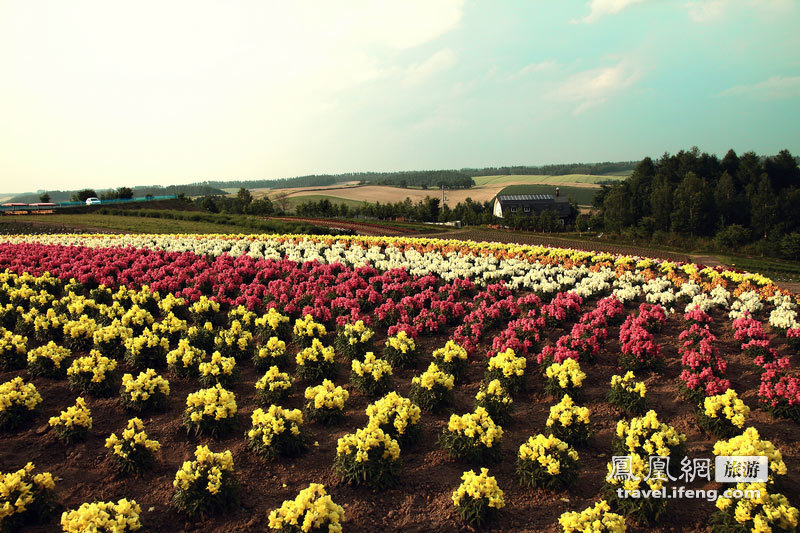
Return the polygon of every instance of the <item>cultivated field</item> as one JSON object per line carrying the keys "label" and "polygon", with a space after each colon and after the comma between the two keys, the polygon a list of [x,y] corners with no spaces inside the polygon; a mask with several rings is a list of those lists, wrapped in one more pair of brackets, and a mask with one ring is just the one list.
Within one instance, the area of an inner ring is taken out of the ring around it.
{"label": "cultivated field", "polygon": [[[800,488],[800,380],[795,371],[798,344],[797,297],[760,276],[650,259],[543,247],[400,237],[137,235],[52,235],[0,237],[0,341],[0,416],[1,528],[41,532],[57,530],[57,523],[99,523],[107,517],[152,531],[282,531],[281,506],[327,530],[362,531],[458,531],[469,527],[465,521],[480,515],[487,530],[572,532],[600,519],[608,531],[709,531],[710,522],[751,530],[754,519],[772,525],[797,523]],[[608,474],[612,456],[629,456],[638,489],[682,487],[721,491],[727,487],[701,474],[689,480],[681,460],[757,454],[769,456],[770,483],[759,487],[772,495],[773,508],[735,495],[727,507],[705,499],[618,499],[619,480]],[[650,455],[670,457],[672,482],[651,478]],[[459,492],[466,471],[491,476]],[[106,515],[93,502],[114,502]]]}
{"label": "cultivated field", "polygon": [[570,186],[577,187],[582,186],[599,188],[599,183],[609,181],[624,181],[629,174],[608,175],[568,174],[555,176],[551,175],[509,175],[487,176],[479,176],[473,178],[477,185],[496,185],[503,184],[507,185],[524,184],[546,184],[556,186]]}

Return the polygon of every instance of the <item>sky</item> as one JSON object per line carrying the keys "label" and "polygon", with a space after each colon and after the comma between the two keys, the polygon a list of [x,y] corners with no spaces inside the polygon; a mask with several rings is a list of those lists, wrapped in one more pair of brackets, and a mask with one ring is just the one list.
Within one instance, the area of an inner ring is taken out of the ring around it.
{"label": "sky", "polygon": [[232,1],[0,0],[0,192],[185,183],[216,179],[268,179],[310,174],[630,160],[696,147],[722,156],[729,148],[772,155],[785,148],[800,154],[800,2],[796,0],[538,0]]}

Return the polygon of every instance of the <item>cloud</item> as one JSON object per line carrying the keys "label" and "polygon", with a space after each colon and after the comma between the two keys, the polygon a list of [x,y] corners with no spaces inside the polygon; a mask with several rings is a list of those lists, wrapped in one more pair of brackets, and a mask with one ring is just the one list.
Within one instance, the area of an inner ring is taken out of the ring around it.
{"label": "cloud", "polygon": [[628,60],[623,60],[614,66],[591,69],[574,74],[558,85],[549,95],[554,100],[568,103],[574,105],[573,115],[578,115],[589,109],[605,102],[636,83],[642,77],[642,71]]}
{"label": "cloud", "polygon": [[632,5],[644,2],[646,0],[591,0],[589,3],[590,13],[585,17],[572,21],[576,22],[591,23],[606,15],[612,15],[618,13]]}
{"label": "cloud", "polygon": [[722,18],[733,10],[743,8],[749,10],[754,10],[761,14],[772,16],[790,12],[795,9],[795,4],[794,0],[694,0],[686,3],[685,7],[690,20],[695,23],[702,23],[711,22]]}
{"label": "cloud", "polygon": [[775,76],[758,83],[746,85],[741,85],[729,88],[720,94],[724,96],[739,95],[764,100],[774,100],[800,97],[800,76],[787,77],[779,76]]}
{"label": "cloud", "polygon": [[457,63],[457,56],[451,49],[442,49],[435,53],[422,63],[414,65],[408,68],[403,79],[403,84],[408,87],[420,84],[438,72],[449,69]]}
{"label": "cloud", "polygon": [[531,63],[527,65],[518,71],[517,76],[524,76],[529,74],[536,73],[548,70],[554,68],[558,63],[554,60],[549,60],[545,61]]}

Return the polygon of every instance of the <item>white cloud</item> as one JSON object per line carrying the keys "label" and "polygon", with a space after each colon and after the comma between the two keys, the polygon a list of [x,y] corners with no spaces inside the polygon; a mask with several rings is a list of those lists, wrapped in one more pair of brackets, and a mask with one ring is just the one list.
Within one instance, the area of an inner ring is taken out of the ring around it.
{"label": "white cloud", "polygon": [[618,13],[632,5],[644,2],[646,0],[591,0],[589,3],[590,12],[587,16],[577,20],[572,21],[577,22],[591,23],[606,15],[612,15]]}
{"label": "white cloud", "polygon": [[531,63],[520,69],[517,75],[524,76],[529,74],[536,73],[548,70],[554,68],[558,63],[554,60],[548,60],[544,61]]}
{"label": "white cloud", "polygon": [[772,16],[789,13],[795,9],[795,0],[693,0],[686,3],[685,7],[690,20],[696,23],[710,22],[721,19],[727,14],[735,10],[744,9],[757,12],[763,15]]}
{"label": "white cloud", "polygon": [[573,115],[577,115],[589,109],[605,102],[636,83],[642,77],[642,70],[627,60],[623,60],[614,66],[591,69],[574,74],[558,85],[549,95],[552,99],[574,105]]}
{"label": "white cloud", "polygon": [[426,80],[436,73],[450,68],[457,63],[457,56],[451,49],[444,49],[438,51],[423,62],[412,66],[407,69],[402,83],[407,87],[417,85]]}
{"label": "white cloud", "polygon": [[722,92],[721,95],[740,95],[754,98],[762,100],[773,100],[800,97],[800,76],[787,77],[775,76],[763,81],[755,84],[743,85],[732,87]]}

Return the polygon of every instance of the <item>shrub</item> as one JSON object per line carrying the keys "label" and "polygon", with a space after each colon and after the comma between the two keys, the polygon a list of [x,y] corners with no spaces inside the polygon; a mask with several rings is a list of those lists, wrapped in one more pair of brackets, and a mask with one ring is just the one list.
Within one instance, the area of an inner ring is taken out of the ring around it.
{"label": "shrub", "polygon": [[234,393],[217,385],[213,387],[202,389],[188,395],[186,402],[187,407],[184,413],[183,423],[188,433],[201,434],[207,434],[213,437],[226,433],[232,429],[236,424],[237,406]]}
{"label": "shrub", "polygon": [[468,363],[468,355],[466,350],[452,340],[448,340],[444,347],[438,349],[433,351],[433,360],[441,370],[452,375],[456,382],[460,382],[466,374]]}
{"label": "shrub", "polygon": [[55,379],[65,378],[66,374],[67,366],[64,362],[71,356],[71,352],[68,348],[61,347],[50,341],[49,343],[29,351],[27,355],[28,367],[29,373],[34,376],[40,376]]}
{"label": "shrub", "polygon": [[180,339],[176,348],[168,352],[166,358],[168,367],[170,371],[179,377],[194,377],[198,375],[199,371],[199,364],[204,361],[206,357],[206,353],[199,348],[192,346],[188,339]]}
{"label": "shrub", "polygon": [[394,367],[411,368],[415,366],[419,356],[414,339],[404,330],[399,330],[397,334],[389,337],[385,343],[384,356]]}
{"label": "shrub", "polygon": [[508,349],[499,353],[489,359],[487,368],[484,378],[485,382],[490,382],[496,379],[499,380],[505,390],[514,395],[524,387],[524,378],[527,361],[524,357],[517,357],[513,349]]}
{"label": "shrub", "polygon": [[122,431],[120,438],[114,432],[106,439],[105,444],[117,466],[122,472],[131,473],[141,472],[150,467],[154,461],[154,453],[162,447],[158,441],[149,439],[141,419],[137,418],[128,419],[126,429]]}
{"label": "shrub", "polygon": [[258,371],[263,371],[272,366],[277,366],[284,369],[288,362],[288,358],[286,352],[286,343],[277,337],[270,337],[267,342],[256,351],[252,359],[255,367]]}
{"label": "shrub", "polygon": [[410,396],[412,401],[426,411],[433,412],[441,410],[444,407],[453,403],[453,393],[454,379],[452,375],[445,373],[439,369],[436,363],[430,363],[428,369],[419,376],[415,376],[412,380],[410,391]]}
{"label": "shrub", "polygon": [[400,465],[400,448],[398,442],[385,433],[378,426],[373,424],[346,435],[338,439],[336,455],[334,462],[334,469],[341,479],[348,484],[365,484],[375,489],[379,490],[393,486],[397,480],[397,475]]}
{"label": "shrub", "polygon": [[158,368],[164,368],[166,361],[166,356],[169,349],[169,343],[168,339],[157,335],[149,329],[145,329],[141,335],[127,339],[125,343],[126,352],[125,357],[126,362],[135,369]]}
{"label": "shrub", "polygon": [[625,518],[621,515],[610,512],[611,508],[606,500],[601,500],[592,507],[587,508],[580,512],[565,512],[559,518],[559,523],[563,529],[563,533],[582,533],[588,531],[595,533],[625,533],[626,529]]}
{"label": "shrub", "polygon": [[349,392],[341,387],[335,385],[332,381],[325,379],[321,385],[306,388],[304,395],[306,401],[304,407],[310,419],[319,421],[324,424],[334,423],[342,419],[344,415],[344,406],[349,397]]}
{"label": "shrub", "polygon": [[351,382],[356,389],[370,396],[378,396],[384,394],[391,388],[393,371],[391,366],[388,361],[376,358],[373,352],[367,352],[363,357],[363,362],[358,359],[354,359],[351,364]]}
{"label": "shrub", "polygon": [[701,426],[719,437],[726,438],[736,435],[744,426],[746,419],[749,415],[750,410],[732,389],[728,389],[724,394],[706,397],[698,412],[698,420]]}
{"label": "shrub", "polygon": [[169,399],[170,391],[169,381],[160,376],[152,369],[148,369],[134,378],[132,374],[123,374],[120,396],[120,401],[125,408],[136,411],[154,411],[166,408]]}
{"label": "shrub", "polygon": [[337,364],[334,358],[335,353],[333,347],[327,347],[323,345],[319,339],[314,338],[310,346],[305,348],[296,355],[297,370],[297,374],[300,379],[308,381],[314,381],[335,375],[337,368]]}
{"label": "shrub", "polygon": [[28,339],[24,336],[15,334],[3,328],[0,332],[0,370],[13,370],[25,368],[26,362],[27,345]]}
{"label": "shrub", "polygon": [[0,473],[0,531],[19,531],[28,522],[42,522],[47,518],[52,515],[56,508],[55,493],[54,494],[55,479],[51,473],[47,472],[33,474],[35,467],[33,463],[29,462],[23,468],[14,472]]}
{"label": "shrub", "polygon": [[120,533],[140,530],[143,526],[140,519],[141,508],[135,500],[120,499],[116,502],[102,502],[84,503],[77,509],[66,511],[61,515],[61,525],[63,533],[84,533],[88,531],[112,531]]}
{"label": "shrub", "polygon": [[375,333],[364,324],[363,320],[359,320],[354,324],[345,324],[338,333],[335,341],[335,345],[338,351],[351,359],[362,359],[366,353],[369,353],[372,348],[372,339]]}
{"label": "shrub", "polygon": [[266,411],[259,408],[255,409],[251,416],[252,427],[247,433],[248,446],[261,456],[270,459],[280,456],[296,456],[306,449],[307,438],[303,430],[303,419],[302,412],[297,409],[285,409],[276,405],[271,405]]}
{"label": "shrub", "polygon": [[566,488],[576,480],[579,468],[578,453],[566,443],[552,435],[548,436],[540,434],[530,438],[520,446],[517,461],[517,473],[523,485],[534,488],[542,488],[556,490]]}
{"label": "shrub", "polygon": [[586,377],[586,373],[582,372],[579,364],[576,360],[568,358],[561,363],[554,363],[547,367],[545,373],[546,380],[545,387],[545,391],[551,395],[558,398],[566,394],[568,394],[575,399],[579,399],[582,392],[582,384]]}
{"label": "shrub", "polygon": [[473,412],[462,415],[451,415],[447,426],[439,438],[440,445],[447,451],[451,459],[458,459],[472,462],[495,461],[500,457],[500,445],[503,433],[502,427],[496,425],[484,408],[478,407]]}
{"label": "shrub", "polygon": [[238,503],[238,484],[235,476],[233,459],[230,450],[218,453],[213,452],[206,446],[202,445],[197,447],[194,453],[195,460],[186,460],[177,472],[173,484],[176,489],[173,497],[173,501],[177,508],[190,516],[199,516],[233,509]]}
{"label": "shrub", "polygon": [[618,375],[612,376],[610,389],[606,396],[609,403],[626,412],[634,414],[643,414],[646,408],[646,386],[644,382],[636,382],[633,371],[627,371],[624,376]]}
{"label": "shrub", "polygon": [[367,406],[366,413],[369,418],[368,424],[375,425],[404,446],[415,443],[420,437],[419,423],[421,415],[421,409],[409,399],[400,396],[397,392],[393,391],[382,398]]}
{"label": "shrub", "polygon": [[296,343],[303,347],[308,347],[312,345],[314,340],[320,339],[326,335],[327,331],[324,325],[319,323],[315,322],[312,315],[306,314],[305,316],[296,320],[293,330],[293,337]]}
{"label": "shrub", "polygon": [[330,495],[326,494],[324,485],[313,483],[306,488],[302,490],[294,500],[287,500],[282,503],[281,507],[270,512],[268,519],[268,527],[281,533],[341,533],[345,516],[343,508],[333,502]]}
{"label": "shrub", "polygon": [[238,305],[238,306],[229,310],[227,314],[228,324],[231,325],[234,321],[238,321],[243,329],[252,332],[255,327],[255,321],[257,317],[257,314],[249,310],[244,305]]}
{"label": "shrub", "polygon": [[257,398],[260,404],[264,405],[277,404],[286,398],[290,392],[292,387],[292,380],[290,375],[279,370],[278,366],[271,366],[264,375],[256,382],[255,386],[257,393]]}
{"label": "shrub", "polygon": [[511,421],[511,414],[514,408],[513,400],[504,388],[499,380],[493,380],[487,384],[486,382],[482,382],[478,392],[475,397],[474,407],[484,407],[492,419],[498,423],[503,424]]}
{"label": "shrub", "polygon": [[258,337],[262,339],[267,339],[274,336],[284,340],[288,339],[290,334],[289,317],[281,314],[275,308],[270,308],[267,313],[260,317],[255,319],[255,326]]}
{"label": "shrub", "polygon": [[33,383],[25,384],[22,378],[18,376],[11,380],[0,384],[0,430],[5,430],[14,429],[20,427],[32,419],[38,406],[42,401],[41,397]]}
{"label": "shrub", "polygon": [[68,444],[83,439],[92,427],[92,422],[91,411],[86,404],[83,397],[78,397],[74,405],[69,407],[57,416],[51,417],[47,423],[53,428],[58,438]]}
{"label": "shrub", "polygon": [[89,355],[77,358],[73,361],[67,370],[67,376],[71,389],[99,397],[111,396],[115,387],[114,380],[117,362],[104,356],[98,350],[91,350]]}
{"label": "shrub", "polygon": [[198,366],[198,371],[200,384],[205,387],[211,387],[218,384],[224,387],[229,387],[234,383],[238,376],[238,370],[235,357],[224,357],[220,352],[215,351],[212,355],[210,360],[201,362]]}
{"label": "shrub", "polygon": [[488,476],[488,468],[481,468],[481,474],[477,474],[472,470],[463,473],[461,484],[452,495],[452,501],[461,518],[465,523],[480,526],[497,510],[505,506],[503,491],[499,487],[494,476]]}
{"label": "shrub", "polygon": [[559,439],[573,445],[578,445],[586,443],[590,437],[589,420],[589,412],[588,408],[575,405],[572,399],[569,395],[565,395],[558,404],[551,406],[546,425],[550,433]]}

